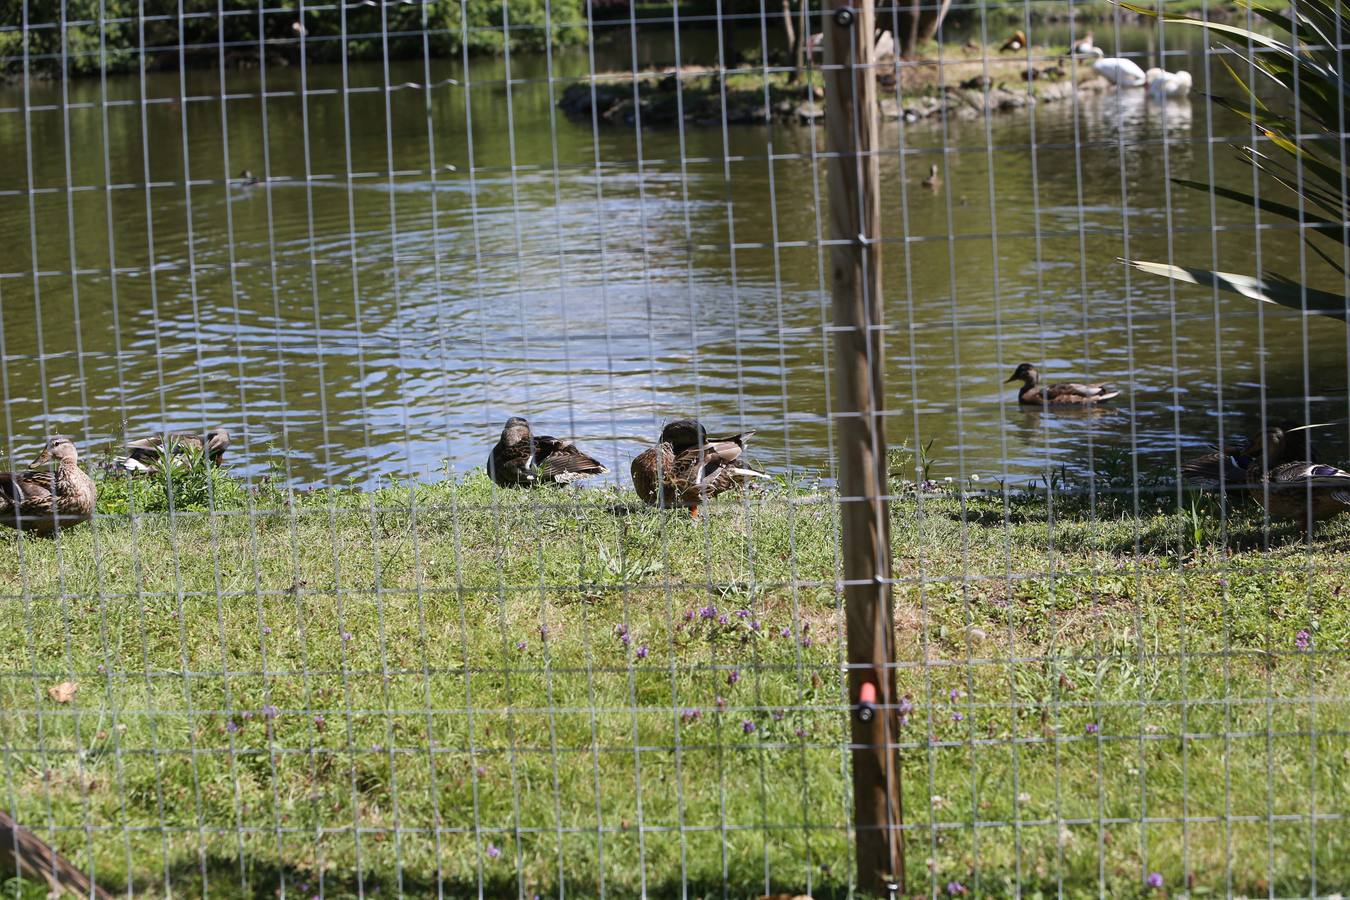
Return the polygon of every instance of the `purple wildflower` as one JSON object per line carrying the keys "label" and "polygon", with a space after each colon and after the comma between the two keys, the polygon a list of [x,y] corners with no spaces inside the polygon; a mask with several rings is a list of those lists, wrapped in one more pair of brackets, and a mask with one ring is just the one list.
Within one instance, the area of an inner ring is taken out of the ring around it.
{"label": "purple wildflower", "polygon": [[241,713],[241,719],[248,720],[252,718],[253,714],[251,710],[243,710]]}
{"label": "purple wildflower", "polygon": [[1300,630],[1296,635],[1295,642],[1296,649],[1300,651],[1305,651],[1309,649],[1311,644],[1311,637],[1308,631],[1304,630]]}
{"label": "purple wildflower", "polygon": [[476,767],[475,771],[476,775],[480,778],[484,777],[488,773],[485,767],[480,765]]}
{"label": "purple wildflower", "polygon": [[913,712],[914,708],[911,697],[910,695],[906,694],[901,699],[898,705],[899,712],[903,714],[908,714]]}
{"label": "purple wildflower", "polygon": [[780,637],[787,638],[791,636],[791,631],[789,627],[783,627],[780,632]]}
{"label": "purple wildflower", "polygon": [[262,634],[266,636],[271,634],[272,630],[270,626],[264,625],[261,630]]}
{"label": "purple wildflower", "polygon": [[620,641],[626,646],[631,645],[631,635],[624,633],[619,636]]}
{"label": "purple wildflower", "polygon": [[773,717],[774,721],[782,721],[786,713],[782,710],[773,710]]}
{"label": "purple wildflower", "polygon": [[958,881],[952,880],[946,886],[946,891],[949,896],[957,896],[966,894],[968,889]]}
{"label": "purple wildflower", "polygon": [[538,627],[540,639],[542,641],[546,640],[549,634],[549,628],[547,624],[542,624]]}
{"label": "purple wildflower", "polygon": [[225,730],[229,733],[233,734],[239,732],[239,726],[232,720],[227,720],[225,727]]}
{"label": "purple wildflower", "polygon": [[958,722],[963,721],[965,717],[963,713],[959,711],[953,713],[952,717],[953,721]]}
{"label": "purple wildflower", "polygon": [[500,856],[501,850],[494,843],[490,842],[489,843],[486,850],[488,857],[494,859]]}
{"label": "purple wildflower", "polygon": [[684,621],[688,622],[693,620],[695,613],[693,610],[686,610],[684,614]]}
{"label": "purple wildflower", "polygon": [[742,728],[744,733],[748,735],[752,733],[756,730],[756,726],[754,722],[748,719],[742,721]]}
{"label": "purple wildflower", "polygon": [[1149,888],[1160,889],[1164,886],[1164,880],[1162,874],[1158,872],[1151,872],[1146,879],[1146,884]]}
{"label": "purple wildflower", "polygon": [[700,617],[705,620],[715,618],[717,614],[716,608],[711,605],[703,607],[699,610]]}
{"label": "purple wildflower", "polygon": [[800,739],[804,739],[806,736],[806,730],[802,727],[797,727],[794,732],[795,736]]}
{"label": "purple wildflower", "polygon": [[812,645],[812,639],[808,637],[803,637],[801,640],[801,646],[804,648],[810,648]]}
{"label": "purple wildflower", "polygon": [[1095,722],[1091,722],[1086,725],[1085,729],[1086,733],[1090,735],[1099,733],[1099,725]]}
{"label": "purple wildflower", "polygon": [[748,618],[750,615],[750,610],[743,608],[736,612],[738,617],[743,618]]}
{"label": "purple wildflower", "polygon": [[635,655],[637,659],[645,659],[649,653],[649,649],[645,644],[637,648]]}
{"label": "purple wildflower", "polygon": [[341,638],[344,643],[352,641],[352,636],[350,632],[344,631],[341,634]]}
{"label": "purple wildflower", "polygon": [[757,632],[761,631],[761,623],[757,620],[752,620],[749,626],[752,631]]}
{"label": "purple wildflower", "polygon": [[729,617],[725,614],[720,614],[717,619],[718,623],[722,625],[727,625],[729,622]]}
{"label": "purple wildflower", "polygon": [[266,704],[261,708],[260,712],[266,719],[271,720],[276,718],[279,712],[277,707],[271,704]]}
{"label": "purple wildflower", "polygon": [[715,702],[719,710],[725,709],[727,704],[726,699],[718,695]]}
{"label": "purple wildflower", "polygon": [[621,637],[628,634],[628,628],[626,624],[621,623],[615,626],[616,634]]}
{"label": "purple wildflower", "polygon": [[949,693],[949,700],[954,703],[960,698],[960,691],[956,688],[952,688]]}
{"label": "purple wildflower", "polygon": [[106,666],[100,662],[97,667],[97,671],[100,675],[106,673]]}
{"label": "purple wildflower", "polygon": [[695,708],[684,708],[681,713],[681,721],[685,723],[689,723],[694,721],[701,717],[701,712]]}
{"label": "purple wildflower", "polygon": [[313,721],[316,729],[321,731],[324,730],[325,724],[325,718],[321,715],[315,715]]}
{"label": "purple wildflower", "polygon": [[740,677],[739,670],[731,670],[727,676],[727,681],[728,685],[734,685],[739,681]]}

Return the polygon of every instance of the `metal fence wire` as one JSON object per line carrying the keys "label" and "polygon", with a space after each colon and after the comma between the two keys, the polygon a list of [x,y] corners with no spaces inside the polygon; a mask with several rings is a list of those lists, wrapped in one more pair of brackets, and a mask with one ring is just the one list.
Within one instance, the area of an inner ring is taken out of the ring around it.
{"label": "metal fence wire", "polygon": [[1347,436],[1346,6],[1339,0],[1141,0],[1142,6],[1087,0],[416,0],[281,4],[271,0],[0,0],[0,366],[5,462],[0,480],[0,856],[4,896],[169,897],[1334,897],[1350,888],[1350,640]]}

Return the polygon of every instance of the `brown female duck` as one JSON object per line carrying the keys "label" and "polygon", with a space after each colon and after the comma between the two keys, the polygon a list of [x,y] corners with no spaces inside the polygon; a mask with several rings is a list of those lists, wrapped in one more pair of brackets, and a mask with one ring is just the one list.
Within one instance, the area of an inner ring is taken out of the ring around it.
{"label": "brown female duck", "polygon": [[524,418],[512,417],[506,422],[498,442],[492,449],[486,466],[489,476],[501,487],[531,487],[543,484],[563,485],[588,476],[608,474],[608,468],[578,449],[572,441],[532,433],[529,424]]}
{"label": "brown female duck", "polygon": [[188,451],[195,451],[203,455],[214,465],[219,465],[230,443],[230,433],[222,427],[207,431],[204,436],[186,432],[172,432],[162,437],[156,436],[128,442],[124,447],[128,453],[128,462],[135,462],[146,468],[152,468],[160,461],[163,448],[167,445],[176,456]]}
{"label": "brown female duck", "polygon": [[[1200,456],[1181,462],[1180,473],[1184,484],[1188,487],[1207,490],[1236,490],[1248,488],[1248,470],[1254,460],[1263,452],[1257,441],[1237,435],[1226,444]],[[1265,454],[1264,464],[1267,469],[1280,464],[1287,457],[1300,451],[1308,454],[1307,458],[1316,461],[1310,441],[1305,443],[1302,450],[1296,449],[1294,441],[1281,440],[1270,444]],[[1290,420],[1279,424],[1278,429],[1287,435],[1305,429]]]}
{"label": "brown female duck", "polygon": [[1335,467],[1306,460],[1275,462],[1290,455],[1286,447],[1290,440],[1290,432],[1319,426],[1302,426],[1287,431],[1278,427],[1267,429],[1263,435],[1259,448],[1247,470],[1247,476],[1254,497],[1273,519],[1294,520],[1306,534],[1312,523],[1323,521],[1350,510],[1350,472]]}
{"label": "brown female duck", "polygon": [[1088,384],[1070,382],[1044,386],[1040,384],[1040,376],[1038,370],[1028,362],[1017,367],[1013,374],[1005,383],[1023,381],[1023,387],[1018,394],[1018,402],[1023,405],[1044,406],[1089,406],[1116,398],[1120,392],[1112,386],[1104,383]]}
{"label": "brown female duck", "polygon": [[663,508],[686,507],[696,518],[701,503],[751,479],[769,477],[738,465],[744,453],[746,442],[754,431],[720,439],[709,439],[703,426],[694,420],[676,420],[665,425],[657,445],[638,455],[632,462],[631,473],[636,491],[646,503]]}
{"label": "brown female duck", "polygon": [[73,443],[65,437],[56,436],[51,438],[33,465],[26,471],[0,474],[0,524],[44,536],[89,520],[95,508],[97,493],[95,484],[78,465],[78,452]]}

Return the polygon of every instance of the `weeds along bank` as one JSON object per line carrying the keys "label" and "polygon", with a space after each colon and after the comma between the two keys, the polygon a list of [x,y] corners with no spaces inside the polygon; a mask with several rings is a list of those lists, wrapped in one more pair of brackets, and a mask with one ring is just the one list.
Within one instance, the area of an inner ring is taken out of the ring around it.
{"label": "weeds along bank", "polygon": [[[214,514],[150,512],[155,482],[102,482],[101,517],[52,541],[5,539],[3,715],[7,808],[78,862],[93,858],[103,886],[153,896],[176,892],[273,897],[278,886],[330,896],[428,890],[440,880],[452,895],[517,891],[557,892],[678,894],[684,884],[764,886],[830,897],[846,894],[851,863],[835,498],[826,488],[778,486],[706,505],[699,520],[643,508],[628,491],[498,491],[483,477],[362,492],[257,493],[216,472]],[[1277,528],[1266,550],[1258,516],[1241,504],[1224,526],[1204,500],[1179,511],[1166,493],[1134,499],[1105,489],[1096,495],[995,494],[906,493],[894,506],[903,765],[912,894],[956,881],[978,895],[1011,893],[1016,881],[1120,896],[1141,893],[1141,867],[1218,892],[1304,894],[1314,847],[1320,884],[1349,880],[1350,740],[1344,603],[1347,526],[1333,522],[1310,552]],[[79,689],[63,703],[47,691],[69,681]]]}

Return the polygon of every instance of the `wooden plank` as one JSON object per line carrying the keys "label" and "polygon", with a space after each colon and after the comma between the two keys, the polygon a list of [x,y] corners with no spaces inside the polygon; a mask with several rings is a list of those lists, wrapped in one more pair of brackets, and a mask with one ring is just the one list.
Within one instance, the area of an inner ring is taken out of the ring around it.
{"label": "wooden plank", "polygon": [[833,402],[839,466],[850,698],[856,704],[869,683],[875,691],[878,713],[868,717],[853,715],[851,726],[854,810],[859,888],[886,897],[894,884],[904,885],[901,797],[896,743],[894,636],[884,420],[882,275],[880,245],[879,112],[874,64],[874,0],[828,0],[824,24],[826,137],[829,207],[830,268],[835,336]]}

